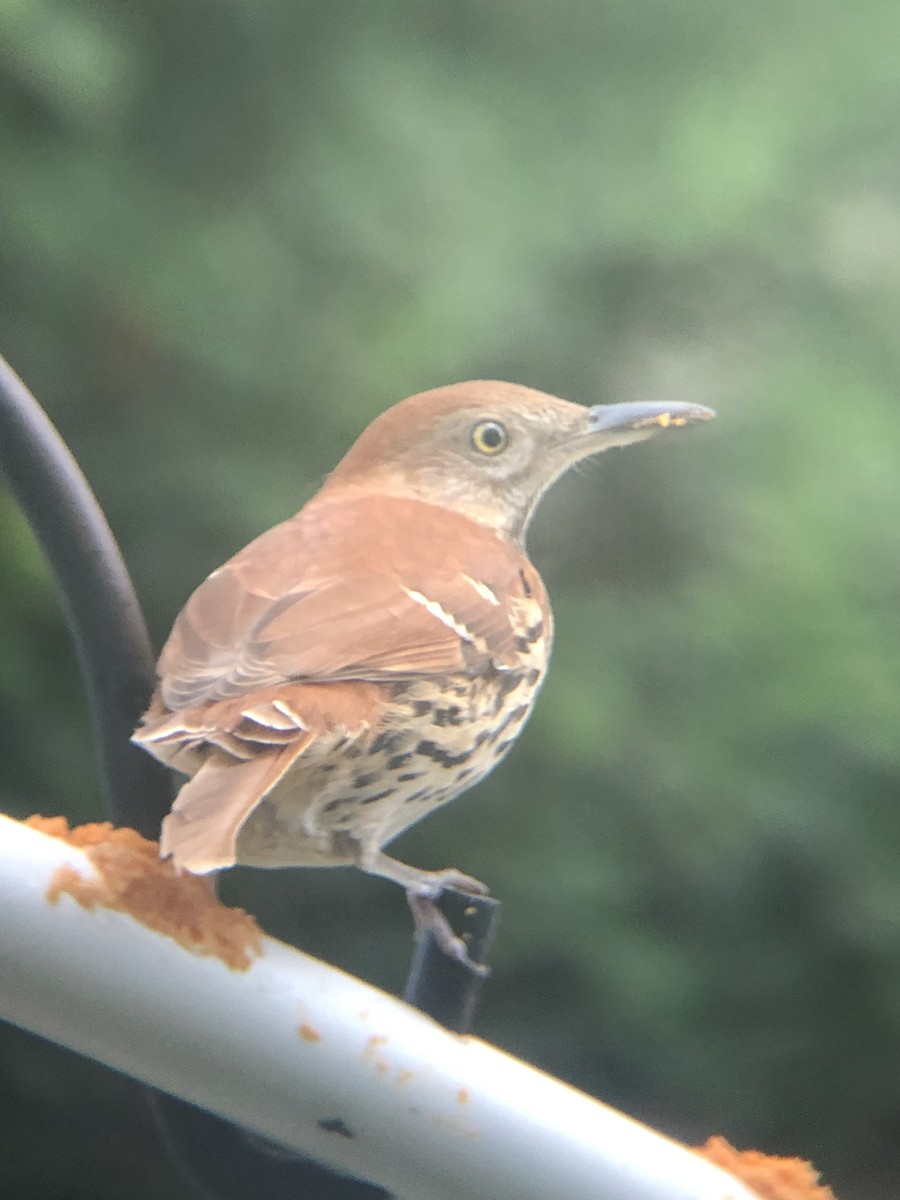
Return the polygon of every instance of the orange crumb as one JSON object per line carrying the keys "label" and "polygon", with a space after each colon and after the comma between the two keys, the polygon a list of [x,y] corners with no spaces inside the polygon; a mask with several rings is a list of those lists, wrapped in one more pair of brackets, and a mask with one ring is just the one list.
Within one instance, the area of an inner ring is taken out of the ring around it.
{"label": "orange crumb", "polygon": [[321,1034],[313,1027],[306,1023],[301,1023],[298,1028],[298,1032],[301,1038],[306,1041],[315,1043],[321,1041]]}
{"label": "orange crumb", "polygon": [[469,1097],[469,1092],[467,1088],[463,1087],[457,1091],[457,1100],[462,1105],[468,1103]]}
{"label": "orange crumb", "polygon": [[716,1165],[728,1171],[759,1194],[762,1200],[835,1200],[833,1190],[819,1183],[819,1173],[807,1162],[801,1159],[769,1156],[755,1150],[738,1151],[722,1136],[714,1136],[696,1151]]}
{"label": "orange crumb", "polygon": [[68,894],[88,911],[98,906],[129,914],[154,931],[170,937],[195,954],[218,957],[233,969],[246,970],[261,952],[261,932],[254,919],[241,909],[224,907],[217,899],[207,879],[187,874],[177,875],[171,863],[159,860],[157,843],[144,839],[134,830],[105,823],[90,824],[70,829],[66,819],[34,816],[23,822],[29,827],[85,850],[100,878],[85,879],[70,864],[59,867],[51,877],[46,896],[55,905],[62,894]]}

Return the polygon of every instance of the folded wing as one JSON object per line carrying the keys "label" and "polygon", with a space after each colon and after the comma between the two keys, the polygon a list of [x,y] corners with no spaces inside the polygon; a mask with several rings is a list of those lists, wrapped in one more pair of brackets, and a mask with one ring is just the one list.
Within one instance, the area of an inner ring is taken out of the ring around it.
{"label": "folded wing", "polygon": [[[487,529],[442,508],[394,497],[367,497],[338,503],[314,502],[292,519],[263,535],[202,583],[181,613],[159,661],[161,698],[170,711],[249,693],[290,680],[386,680],[420,674],[509,668],[515,661],[515,631],[509,605],[542,589],[538,575],[530,568],[523,578],[523,557]],[[457,547],[452,560],[440,548]]]}

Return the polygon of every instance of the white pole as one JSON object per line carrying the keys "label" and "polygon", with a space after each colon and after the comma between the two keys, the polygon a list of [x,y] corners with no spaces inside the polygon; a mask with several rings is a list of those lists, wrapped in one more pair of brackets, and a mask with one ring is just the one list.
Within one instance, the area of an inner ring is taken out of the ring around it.
{"label": "white pole", "polygon": [[47,886],[60,867],[69,866],[90,881],[97,873],[84,851],[0,816],[0,1017],[227,1118],[339,1170],[370,1180],[409,1200],[728,1200],[759,1200],[736,1180],[670,1140],[475,1038],[453,1035],[401,1001],[268,937],[249,969],[237,971],[215,957],[200,957],[130,916],[104,907],[87,910],[66,893],[50,904]]}

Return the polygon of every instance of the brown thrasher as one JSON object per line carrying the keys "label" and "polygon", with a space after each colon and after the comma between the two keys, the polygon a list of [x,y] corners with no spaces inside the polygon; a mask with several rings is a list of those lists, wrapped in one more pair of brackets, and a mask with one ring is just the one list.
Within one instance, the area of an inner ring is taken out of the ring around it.
{"label": "brown thrasher", "polygon": [[202,583],[178,617],[158,664],[159,686],[134,740],[188,777],[163,824],[160,853],[194,874],[238,864],[266,867],[354,865],[405,887],[419,928],[432,928],[445,950],[466,962],[464,949],[433,902],[445,886],[480,894],[485,886],[456,870],[422,871],[391,858],[381,849],[407,827],[477,783],[505,756],[530,714],[551,651],[552,617],[543,582],[524,551],[525,532],[540,496],[569,466],[589,455],[714,415],[704,407],[679,403],[632,403],[588,408],[509,383],[476,381],[445,387],[408,398],[375,418],[301,512],[260,536]]}

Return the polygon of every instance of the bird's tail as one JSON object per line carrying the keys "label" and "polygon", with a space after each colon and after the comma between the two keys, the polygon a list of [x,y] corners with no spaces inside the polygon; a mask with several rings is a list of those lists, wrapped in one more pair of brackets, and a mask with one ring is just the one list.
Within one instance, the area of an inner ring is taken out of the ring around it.
{"label": "bird's tail", "polygon": [[172,857],[176,867],[198,875],[236,864],[238,832],[256,807],[283,777],[312,737],[301,737],[277,751],[261,753],[241,762],[224,753],[212,753],[193,777],[181,788],[170,814],[163,820],[160,842],[161,857]]}

